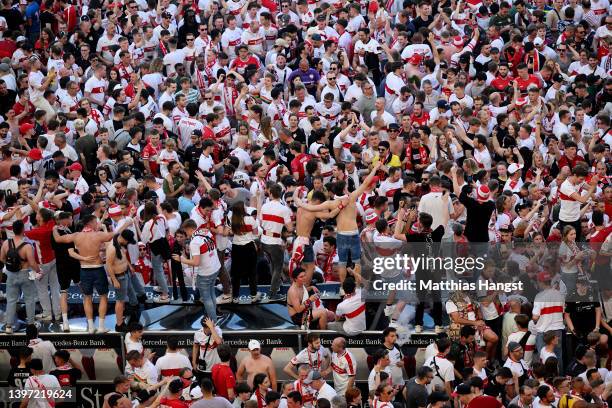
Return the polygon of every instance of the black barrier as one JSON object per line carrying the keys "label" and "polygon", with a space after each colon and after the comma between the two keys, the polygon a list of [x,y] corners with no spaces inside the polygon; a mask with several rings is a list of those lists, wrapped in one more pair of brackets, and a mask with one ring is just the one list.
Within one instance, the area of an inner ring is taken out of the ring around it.
{"label": "black barrier", "polygon": [[[258,340],[264,348],[287,347],[298,349],[300,345],[300,331],[279,331],[267,330],[265,331],[239,331],[234,332],[226,331],[223,332],[223,341],[230,346],[236,348],[246,348],[251,339]],[[172,331],[143,332],[142,342],[144,347],[149,348],[156,348],[165,347],[168,337],[174,337],[178,338],[180,347],[187,348],[191,348],[193,345],[194,331],[188,331],[174,332]]]}
{"label": "black barrier", "polygon": [[[93,335],[85,333],[40,333],[40,339],[51,341],[56,349],[88,349],[111,348],[123,350],[123,337],[118,333],[112,333]],[[0,349],[5,349],[11,351],[19,347],[27,346],[26,335],[18,333],[9,335],[0,335]]]}

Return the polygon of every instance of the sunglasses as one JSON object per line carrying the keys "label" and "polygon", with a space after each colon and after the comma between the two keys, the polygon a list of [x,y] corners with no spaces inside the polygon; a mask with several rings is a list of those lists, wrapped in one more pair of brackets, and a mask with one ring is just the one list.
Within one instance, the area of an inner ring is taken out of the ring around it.
{"label": "sunglasses", "polygon": [[328,77],[329,80],[336,80],[336,77]]}
{"label": "sunglasses", "polygon": [[186,38],[186,41],[194,41],[194,38]]}

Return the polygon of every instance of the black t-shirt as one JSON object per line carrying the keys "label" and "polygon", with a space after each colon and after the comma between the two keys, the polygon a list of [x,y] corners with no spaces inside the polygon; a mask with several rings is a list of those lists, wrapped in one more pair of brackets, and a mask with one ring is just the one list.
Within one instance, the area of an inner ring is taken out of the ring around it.
{"label": "black t-shirt", "polygon": [[5,18],[7,25],[8,29],[11,31],[19,30],[19,26],[25,21],[24,17],[19,11],[14,8],[6,8],[0,11],[0,16]]}
{"label": "black t-shirt", "polygon": [[82,374],[81,371],[73,367],[67,368],[58,368],[54,370],[50,371],[50,374],[56,377],[61,387],[72,387],[76,386],[77,381],[81,379]]}
{"label": "black t-shirt", "polygon": [[428,394],[427,388],[423,385],[416,383],[416,377],[414,377],[405,383],[406,389],[406,408],[416,408],[423,407],[427,406]]}
{"label": "black t-shirt", "polygon": [[601,306],[598,300],[590,290],[584,295],[580,295],[576,292],[570,295],[566,301],[565,312],[569,314],[574,325],[575,331],[579,334],[589,334],[595,327],[595,312],[597,308]]}
{"label": "black t-shirt", "polygon": [[10,109],[14,106],[17,93],[13,90],[7,89],[7,93],[4,95],[0,94],[0,114],[4,116]]}
{"label": "black t-shirt", "polygon": [[196,181],[195,176],[195,172],[198,168],[199,159],[201,155],[203,150],[202,146],[198,147],[194,145],[190,145],[185,151],[185,155],[184,156],[185,162],[189,163],[189,171],[190,178],[191,183]]}
{"label": "black t-shirt", "polygon": [[29,367],[19,368],[21,367],[16,367],[10,369],[7,379],[9,386],[16,387],[22,389],[24,388],[25,382],[29,377],[31,375]]}
{"label": "black t-shirt", "polygon": [[418,32],[420,28],[427,28],[434,21],[434,17],[431,15],[429,16],[428,16],[427,20],[421,19],[423,18],[419,16],[415,18],[412,22],[412,24],[417,32]]}
{"label": "black t-shirt", "polygon": [[289,148],[289,145],[281,142],[279,145],[279,162],[285,166],[290,169],[290,164],[293,160],[295,157],[291,152]]}
{"label": "black t-shirt", "polygon": [[[65,268],[80,268],[79,261],[69,255],[67,251],[71,248],[75,248],[73,243],[60,243],[56,242],[52,235],[51,240],[51,244],[53,249],[55,253],[56,261],[58,267]],[[61,236],[67,235],[71,233],[70,229],[67,231],[62,229],[58,229],[58,234]]]}

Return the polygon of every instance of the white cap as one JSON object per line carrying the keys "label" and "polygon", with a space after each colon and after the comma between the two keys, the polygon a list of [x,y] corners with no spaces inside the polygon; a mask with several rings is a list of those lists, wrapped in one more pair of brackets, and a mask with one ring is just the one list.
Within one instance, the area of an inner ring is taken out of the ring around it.
{"label": "white cap", "polygon": [[515,164],[517,163],[511,163],[507,170],[509,174],[513,174],[517,172],[519,170],[523,168],[523,166],[521,165]]}
{"label": "white cap", "polygon": [[261,349],[261,347],[260,342],[254,339],[253,339],[249,341],[248,345],[248,349],[252,351],[253,350],[257,349]]}
{"label": "white cap", "polygon": [[192,399],[198,399],[203,398],[203,394],[201,390],[200,386],[196,386],[190,391],[190,395]]}
{"label": "white cap", "polygon": [[536,37],[533,42],[533,43],[535,46],[539,46],[543,44],[543,40],[539,37]]}
{"label": "white cap", "polygon": [[16,40],[16,42],[26,41],[26,37],[24,36],[18,36]]}

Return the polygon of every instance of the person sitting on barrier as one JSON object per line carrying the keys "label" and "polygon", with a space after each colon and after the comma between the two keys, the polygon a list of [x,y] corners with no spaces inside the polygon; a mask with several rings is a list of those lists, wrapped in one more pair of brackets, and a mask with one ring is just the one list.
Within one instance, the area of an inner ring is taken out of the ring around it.
{"label": "person sitting on barrier", "polygon": [[234,408],[245,408],[245,404],[251,397],[251,389],[246,382],[237,383],[234,389],[236,397],[234,399],[232,404]]}
{"label": "person sitting on barrier", "polygon": [[185,354],[181,353],[179,346],[179,341],[177,337],[173,336],[167,339],[167,346],[166,353],[157,360],[155,365],[159,372],[162,379],[166,377],[178,376],[182,368],[192,368],[191,363]]}
{"label": "person sitting on barrier", "polygon": [[261,353],[261,345],[259,341],[253,339],[248,342],[248,348],[250,352],[250,356],[243,358],[236,374],[236,380],[241,381],[246,373],[247,379],[247,383],[249,386],[253,386],[254,378],[258,373],[265,373],[269,378],[272,389],[277,389],[276,377],[277,378],[275,369],[271,359],[267,356]]}
{"label": "person sitting on barrier", "polygon": [[115,332],[126,332],[127,328],[124,318],[125,301],[128,302],[129,270],[129,265],[127,249],[128,245],[136,245],[135,235],[133,231],[126,229],[113,237],[111,241],[106,244],[106,269],[112,284],[115,289],[115,309],[116,319]]}
{"label": "person sitting on barrier", "polygon": [[318,292],[317,288],[313,286],[307,287],[305,282],[306,276],[305,269],[298,267],[293,270],[291,276],[293,280],[287,294],[287,306],[292,322],[300,327],[306,327],[317,326],[322,330],[326,330],[328,321],[333,321],[335,314],[327,310],[323,305]]}
{"label": "person sitting on barrier", "polygon": [[127,335],[125,337],[124,341],[126,349],[126,354],[133,350],[135,350],[142,354],[144,353],[144,348],[141,341],[144,330],[144,328],[142,324],[138,322],[130,322]]}
{"label": "person sitting on barrier", "polygon": [[299,379],[299,377],[295,370],[295,367],[301,364],[307,364],[311,370],[320,371],[323,376],[327,376],[331,371],[331,355],[328,349],[321,346],[321,340],[319,334],[315,333],[310,333],[307,337],[307,347],[302,350],[287,363],[283,370],[286,374],[295,379]]}
{"label": "person sitting on barrier", "polygon": [[342,301],[336,306],[336,318],[344,321],[336,321],[332,322],[328,325],[328,329],[333,330],[351,335],[356,335],[362,332],[366,329],[366,304],[362,299],[361,292],[361,288],[357,287],[356,281],[352,276],[348,276],[342,284],[342,289],[345,294]]}

